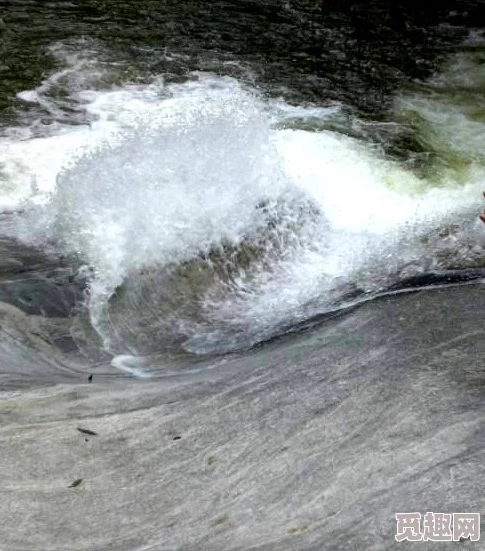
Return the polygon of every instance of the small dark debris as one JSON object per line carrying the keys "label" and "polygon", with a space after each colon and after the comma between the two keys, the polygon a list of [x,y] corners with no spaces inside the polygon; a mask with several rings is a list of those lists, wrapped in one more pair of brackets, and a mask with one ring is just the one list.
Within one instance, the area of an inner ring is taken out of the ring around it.
{"label": "small dark debris", "polygon": [[179,436],[174,436],[173,439],[173,441],[176,441],[181,439],[183,437]]}
{"label": "small dark debris", "polygon": [[83,479],[81,478],[79,478],[72,482],[68,487],[69,488],[73,488],[78,486],[82,483]]}
{"label": "small dark debris", "polygon": [[90,374],[88,377],[88,381],[91,382],[92,382],[93,378],[93,374]]}
{"label": "small dark debris", "polygon": [[97,436],[99,434],[94,431],[87,429],[79,427],[77,427],[77,430],[82,433],[85,434],[93,436]]}

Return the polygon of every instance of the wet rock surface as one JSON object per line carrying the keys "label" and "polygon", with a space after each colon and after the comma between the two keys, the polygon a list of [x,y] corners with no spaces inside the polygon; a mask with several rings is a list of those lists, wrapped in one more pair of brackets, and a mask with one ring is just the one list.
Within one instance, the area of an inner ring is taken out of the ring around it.
{"label": "wet rock surface", "polygon": [[83,299],[84,282],[76,277],[76,268],[73,262],[64,261],[58,257],[50,257],[34,248],[22,244],[16,240],[6,237],[0,237],[0,301],[12,304],[28,314],[49,317],[70,317]]}
{"label": "wet rock surface", "polygon": [[[395,541],[395,512],[481,512],[484,506],[485,388],[483,311],[485,304],[485,288],[479,284],[396,295],[376,300],[343,315],[328,320],[312,330],[280,338],[245,354],[202,360],[194,371],[140,381],[116,373],[106,364],[88,383],[88,374],[94,367],[59,352],[50,343],[30,338],[32,318],[9,306],[3,309],[0,361],[7,390],[1,396],[2,497],[0,504],[0,540],[4,549],[179,550],[332,550],[393,549],[399,546]],[[441,543],[414,544],[417,548],[440,549]],[[479,542],[455,543],[464,548],[479,549]],[[63,383],[42,389],[46,381]]]}

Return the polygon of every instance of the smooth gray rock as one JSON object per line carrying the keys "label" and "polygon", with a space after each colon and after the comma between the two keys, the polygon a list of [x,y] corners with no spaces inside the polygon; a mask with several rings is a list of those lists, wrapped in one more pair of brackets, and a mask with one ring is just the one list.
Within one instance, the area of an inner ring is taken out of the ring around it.
{"label": "smooth gray rock", "polygon": [[[94,367],[69,357],[64,365],[62,353],[54,347],[55,363],[49,355],[49,343],[12,335],[12,320],[20,315],[15,309],[3,317],[0,358],[4,380],[11,388],[0,396],[0,439],[1,455],[0,546],[1,550],[109,551],[158,550],[162,551],[311,550],[320,551],[414,549],[482,549],[483,542],[398,544],[394,541],[396,512],[483,512],[485,489],[485,333],[483,321],[485,287],[479,284],[391,296],[370,302],[355,310],[326,321],[313,330],[275,340],[248,353],[202,360],[177,374],[140,381],[119,374],[107,365],[99,366],[92,383],[79,384]],[[21,389],[28,370],[30,390]],[[35,388],[58,380],[64,384]],[[78,427],[98,433],[89,436]]]}

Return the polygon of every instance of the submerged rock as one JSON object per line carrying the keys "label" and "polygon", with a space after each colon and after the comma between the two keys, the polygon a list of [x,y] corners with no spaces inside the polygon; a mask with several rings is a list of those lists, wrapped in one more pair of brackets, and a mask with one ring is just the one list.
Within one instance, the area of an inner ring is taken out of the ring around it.
{"label": "submerged rock", "polygon": [[68,259],[61,257],[52,257],[34,248],[22,244],[16,240],[0,236],[0,301],[11,304],[28,314],[50,317],[70,317],[75,309],[83,300],[85,281],[78,280],[74,276],[77,267],[75,259]]}

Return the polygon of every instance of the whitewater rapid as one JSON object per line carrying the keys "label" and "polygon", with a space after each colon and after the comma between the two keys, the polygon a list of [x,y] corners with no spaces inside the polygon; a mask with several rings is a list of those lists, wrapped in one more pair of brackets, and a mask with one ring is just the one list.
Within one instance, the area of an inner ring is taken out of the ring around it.
{"label": "whitewater rapid", "polygon": [[[473,64],[468,89],[479,88],[485,76],[473,59],[458,55],[441,74],[427,84],[430,93],[405,91],[396,98],[388,125],[410,125],[433,154],[424,174],[385,154],[379,144],[324,129],[340,116],[345,106],[295,106],[269,98],[232,78],[195,72],[185,84],[165,84],[161,78],[147,85],[128,84],[107,90],[77,89],[71,94],[93,122],[83,125],[58,124],[42,133],[37,127],[11,128],[0,141],[0,209],[21,212],[12,231],[17,238],[41,248],[50,247],[63,254],[77,255],[80,269],[91,269],[85,308],[106,349],[114,355],[144,356],[167,350],[182,350],[196,354],[222,352],[249,347],[313,316],[370,297],[407,278],[434,270],[482,266],[483,250],[477,215],[481,190],[485,182],[485,163],[481,152],[485,143],[485,119],[475,112],[471,113],[463,96],[451,95],[455,65]],[[52,76],[37,89],[18,94],[26,102],[41,102],[56,76]],[[353,124],[363,126],[367,123],[354,119]]]}

